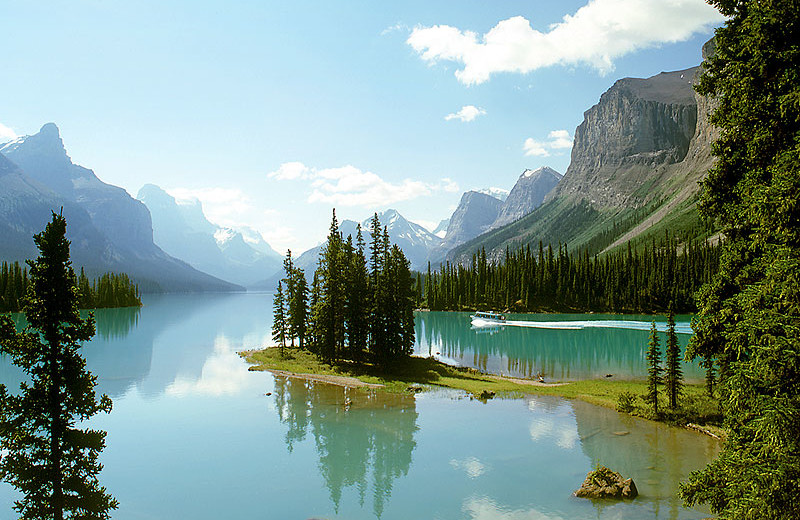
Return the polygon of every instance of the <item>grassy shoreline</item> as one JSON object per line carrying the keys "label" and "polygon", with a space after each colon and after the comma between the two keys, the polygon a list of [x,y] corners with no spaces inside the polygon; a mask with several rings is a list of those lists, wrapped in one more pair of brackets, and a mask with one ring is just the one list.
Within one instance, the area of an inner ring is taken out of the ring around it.
{"label": "grassy shoreline", "polygon": [[[464,391],[479,399],[497,397],[520,397],[526,394],[551,395],[572,399],[580,399],[595,405],[616,409],[620,395],[627,393],[634,396],[645,395],[647,388],[646,381],[624,381],[611,379],[540,383],[536,381],[482,373],[474,369],[448,365],[432,358],[412,357],[403,367],[391,372],[383,371],[370,364],[341,363],[330,365],[319,362],[313,354],[296,348],[286,348],[283,356],[278,348],[271,347],[260,350],[243,351],[239,354],[251,365],[251,371],[272,371],[285,376],[292,376],[349,386],[368,386],[384,391],[399,393],[418,392],[426,386],[440,386]],[[674,425],[685,426],[690,423],[704,425],[703,430],[719,436],[722,432],[718,425],[720,419],[716,401],[706,396],[704,385],[685,385],[681,409],[676,412],[667,410],[658,417],[654,417],[647,406],[637,398],[628,413],[635,416],[663,421]],[[666,398],[661,403],[666,409]]]}

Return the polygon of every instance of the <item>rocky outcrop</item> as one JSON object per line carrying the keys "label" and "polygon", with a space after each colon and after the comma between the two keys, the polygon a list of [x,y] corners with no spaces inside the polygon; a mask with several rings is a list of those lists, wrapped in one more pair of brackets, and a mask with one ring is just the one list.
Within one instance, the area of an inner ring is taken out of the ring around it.
{"label": "rocky outcrop", "polygon": [[547,194],[556,186],[563,176],[555,170],[545,166],[534,170],[527,169],[522,173],[502,205],[495,221],[491,224],[490,228],[498,228],[517,220],[531,212],[542,204]]}
{"label": "rocky outcrop", "polygon": [[[648,234],[655,224],[662,221],[687,222],[697,218],[696,197],[702,180],[713,165],[711,145],[717,133],[707,117],[713,108],[713,100],[702,97],[693,90],[702,69],[694,67],[683,71],[665,72],[646,79],[625,78],[618,81],[600,97],[599,102],[584,113],[584,120],[576,130],[570,165],[563,178],[547,196],[540,207],[518,220],[497,228],[450,251],[446,257],[454,263],[468,263],[475,252],[484,249],[492,262],[502,259],[506,247],[516,249],[527,244],[535,245],[540,241],[553,244],[567,243],[572,251],[588,247],[604,247],[607,251],[637,237]],[[618,224],[631,225],[609,242],[593,240]],[[705,55],[713,51],[713,43],[707,43],[703,50]]]}
{"label": "rocky outcrop", "polygon": [[585,112],[583,121],[576,130],[570,165],[561,183],[548,195],[547,201],[562,197],[583,198],[598,207],[640,206],[649,194],[641,188],[659,181],[663,173],[661,167],[678,163],[685,159],[696,131],[698,119],[698,103],[692,86],[698,67],[685,70],[665,73],[646,79],[626,78],[618,81],[600,97],[600,102]]}
{"label": "rocky outcrop", "polygon": [[635,484],[631,478],[625,479],[618,473],[611,470],[601,465],[598,469],[589,472],[581,487],[574,493],[575,497],[594,499],[632,499],[639,495]]}

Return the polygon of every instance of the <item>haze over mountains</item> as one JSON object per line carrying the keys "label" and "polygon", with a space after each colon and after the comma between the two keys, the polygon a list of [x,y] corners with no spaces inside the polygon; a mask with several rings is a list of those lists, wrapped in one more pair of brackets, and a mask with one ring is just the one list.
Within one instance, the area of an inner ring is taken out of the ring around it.
{"label": "haze over mountains", "polygon": [[218,226],[208,221],[203,212],[201,202],[195,201],[180,203],[157,185],[147,184],[140,189],[137,197],[149,209],[153,224],[153,241],[169,254],[182,259],[197,269],[217,277],[246,287],[258,282],[282,269],[283,257],[269,246],[258,233],[253,231],[246,237],[239,231]]}
{"label": "haze over mountains", "polygon": [[143,203],[133,199],[124,189],[101,182],[92,170],[74,164],[67,154],[55,124],[48,123],[36,134],[19,138],[0,146],[0,176],[0,224],[2,240],[2,259],[23,261],[37,255],[31,236],[41,231],[49,220],[51,211],[63,211],[68,221],[68,237],[71,241],[73,264],[87,268],[88,274],[97,275],[106,271],[125,272],[135,278],[143,290],[170,291],[192,291],[205,290],[226,291],[242,289],[237,286],[201,272],[165,253],[153,243],[150,215]]}

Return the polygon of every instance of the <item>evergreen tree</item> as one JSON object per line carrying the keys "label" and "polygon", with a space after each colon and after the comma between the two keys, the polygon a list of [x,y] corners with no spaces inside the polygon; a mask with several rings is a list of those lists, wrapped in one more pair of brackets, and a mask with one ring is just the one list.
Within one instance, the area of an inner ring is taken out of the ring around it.
{"label": "evergreen tree", "polygon": [[654,415],[658,416],[658,388],[663,370],[661,366],[661,353],[659,340],[655,322],[652,321],[647,353],[646,357],[648,365],[648,391],[646,395],[646,400],[652,405],[653,409]]}
{"label": "evergreen tree", "polygon": [[27,374],[28,380],[20,385],[20,393],[10,394],[4,385],[0,385],[0,448],[4,453],[0,463],[0,477],[20,491],[23,497],[15,502],[15,510],[25,519],[106,519],[119,503],[99,484],[98,475],[102,467],[97,459],[105,444],[105,431],[76,428],[76,424],[102,411],[109,412],[113,404],[105,394],[98,400],[95,395],[96,377],[86,370],[86,362],[79,353],[80,343],[94,336],[94,318],[80,319],[76,281],[69,257],[69,241],[65,238],[66,222],[62,216],[54,214],[43,232],[33,237],[41,255],[30,263],[30,290],[23,307],[29,326],[19,334],[8,316],[0,316],[0,350]]}
{"label": "evergreen tree", "polygon": [[728,20],[716,33],[716,52],[705,60],[699,91],[717,102],[711,120],[721,133],[713,148],[717,161],[704,182],[700,208],[704,216],[718,223],[725,238],[719,271],[699,294],[697,327],[689,345],[689,356],[713,360],[720,368],[718,384],[728,437],[718,458],[705,469],[692,475],[681,493],[688,504],[705,503],[722,519],[800,519],[800,501],[796,500],[800,482],[800,334],[800,218],[800,77],[800,9],[796,0],[716,0],[712,2]]}
{"label": "evergreen tree", "polygon": [[286,312],[286,304],[281,282],[279,281],[276,291],[273,298],[273,316],[272,339],[278,343],[282,357],[285,353],[284,350],[286,346],[286,340],[289,328]]}
{"label": "evergreen tree", "polygon": [[668,315],[667,341],[665,348],[665,372],[664,381],[668,396],[670,409],[676,410],[678,406],[678,399],[682,393],[683,383],[683,378],[681,362],[681,353],[677,335],[675,331],[675,323],[674,314],[671,310]]}

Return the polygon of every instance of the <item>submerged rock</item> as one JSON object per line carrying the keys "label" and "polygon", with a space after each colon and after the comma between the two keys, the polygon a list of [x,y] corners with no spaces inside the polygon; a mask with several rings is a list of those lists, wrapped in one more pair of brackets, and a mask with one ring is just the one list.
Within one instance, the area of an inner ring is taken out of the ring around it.
{"label": "submerged rock", "polygon": [[599,498],[630,499],[634,498],[638,495],[638,491],[632,478],[624,479],[620,474],[609,469],[601,465],[597,470],[589,472],[580,489],[573,494],[577,497],[586,498]]}

